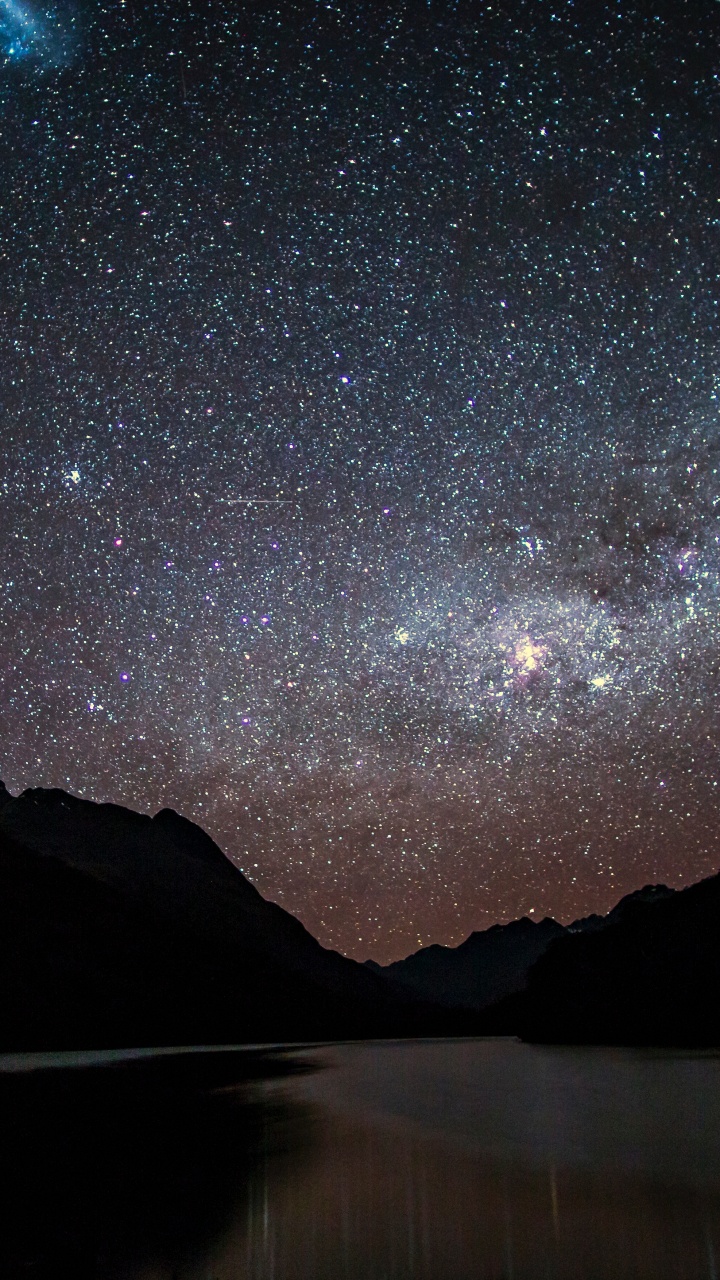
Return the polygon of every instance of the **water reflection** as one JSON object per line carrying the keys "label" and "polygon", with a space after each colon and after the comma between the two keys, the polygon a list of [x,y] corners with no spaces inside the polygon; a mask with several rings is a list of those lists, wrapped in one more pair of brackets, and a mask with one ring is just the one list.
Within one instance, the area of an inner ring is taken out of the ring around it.
{"label": "water reflection", "polygon": [[498,1042],[339,1046],[309,1055],[326,1063],[325,1071],[234,1089],[177,1088],[134,1086],[111,1105],[98,1087],[58,1112],[55,1099],[31,1119],[27,1108],[3,1117],[3,1199],[12,1198],[14,1256],[2,1258],[2,1275],[93,1275],[139,1280],[454,1280],[630,1280],[717,1280],[720,1253],[720,1061],[712,1057],[540,1049]]}
{"label": "water reflection", "polygon": [[204,1275],[203,1261],[234,1220],[239,1203],[249,1195],[271,1160],[278,1177],[286,1151],[294,1150],[297,1157],[306,1142],[305,1110],[297,1104],[290,1112],[280,1097],[265,1098],[247,1076],[276,1073],[285,1063],[232,1061],[231,1055],[207,1055],[179,1060],[158,1059],[128,1067],[34,1072],[14,1077],[0,1074],[0,1198],[3,1226],[0,1235],[0,1275],[5,1278],[33,1277],[39,1280],[157,1276]]}

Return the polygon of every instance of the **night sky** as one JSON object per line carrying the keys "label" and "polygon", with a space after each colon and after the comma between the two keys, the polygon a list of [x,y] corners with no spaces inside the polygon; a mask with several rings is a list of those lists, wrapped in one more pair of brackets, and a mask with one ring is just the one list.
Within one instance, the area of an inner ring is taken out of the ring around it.
{"label": "night sky", "polygon": [[384,961],[530,911],[571,920],[650,880],[685,884],[720,867],[720,6],[713,3],[308,3],[58,2],[56,9],[0,0],[0,441],[0,773],[11,790],[50,784],[149,811],[169,804],[205,825],[262,892],[295,913],[325,945]]}

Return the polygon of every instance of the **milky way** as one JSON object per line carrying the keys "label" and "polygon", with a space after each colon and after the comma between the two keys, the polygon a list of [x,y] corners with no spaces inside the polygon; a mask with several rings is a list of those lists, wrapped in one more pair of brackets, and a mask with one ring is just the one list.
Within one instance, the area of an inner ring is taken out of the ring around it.
{"label": "milky way", "polygon": [[52,17],[75,40],[73,62],[5,54],[1,77],[0,398],[3,449],[0,560],[0,771],[11,789],[50,784],[152,811],[168,803],[204,824],[264,893],[296,913],[323,943],[382,960],[528,911],[572,919],[651,879],[683,884],[718,868],[720,659],[719,44],[718,6],[365,4],[141,5],[122,1]]}

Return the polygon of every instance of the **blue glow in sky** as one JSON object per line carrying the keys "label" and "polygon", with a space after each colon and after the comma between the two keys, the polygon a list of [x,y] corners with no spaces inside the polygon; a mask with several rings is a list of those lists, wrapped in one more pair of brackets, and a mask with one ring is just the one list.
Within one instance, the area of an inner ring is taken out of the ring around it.
{"label": "blue glow in sky", "polygon": [[6,63],[30,59],[45,66],[64,66],[70,61],[74,42],[72,38],[72,21],[63,21],[57,13],[39,9],[20,3],[16,0],[0,0],[0,54]]}

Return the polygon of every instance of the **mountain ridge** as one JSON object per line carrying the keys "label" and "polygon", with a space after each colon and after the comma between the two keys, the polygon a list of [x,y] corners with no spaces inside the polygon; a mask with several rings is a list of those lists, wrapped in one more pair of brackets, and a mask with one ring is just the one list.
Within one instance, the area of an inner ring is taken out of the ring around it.
{"label": "mountain ridge", "polygon": [[130,1044],[260,1042],[421,1033],[451,1029],[445,1014],[399,995],[383,979],[348,958],[322,947],[298,920],[277,904],[266,901],[201,828],[167,808],[152,817],[112,804],[94,804],[58,789],[30,788],[14,798],[3,785],[0,806],[0,1049],[107,1047]]}
{"label": "mountain ridge", "polygon": [[720,1045],[720,873],[678,890],[668,890],[666,886],[648,886],[624,900],[608,916],[603,927],[572,933],[556,938],[529,971],[525,990],[507,996],[481,1016],[482,1034],[512,1034],[533,1042],[706,1048]]}
{"label": "mountain ridge", "polygon": [[558,1043],[708,1046],[720,1044],[720,873],[680,890],[650,884],[623,897],[605,916],[590,915],[565,926],[549,917],[536,923],[527,917],[472,934],[456,948],[433,945],[388,966],[360,964],[322,946],[294,916],[262,896],[203,829],[169,808],[150,816],[117,805],[89,802],[58,789],[31,788],[13,797],[0,782],[0,1051],[233,1043],[257,1043],[436,1035],[510,1034],[527,1040]]}
{"label": "mountain ridge", "polygon": [[484,930],[474,931],[456,947],[431,944],[402,959],[382,966],[371,960],[364,963],[374,972],[383,975],[398,989],[449,1008],[463,1008],[481,1012],[501,1000],[522,990],[527,982],[529,973],[555,940],[565,936],[595,932],[620,921],[635,902],[662,901],[677,892],[661,884],[648,884],[626,895],[605,915],[595,913],[563,925],[550,916],[536,922],[525,916],[504,924],[495,924]]}

